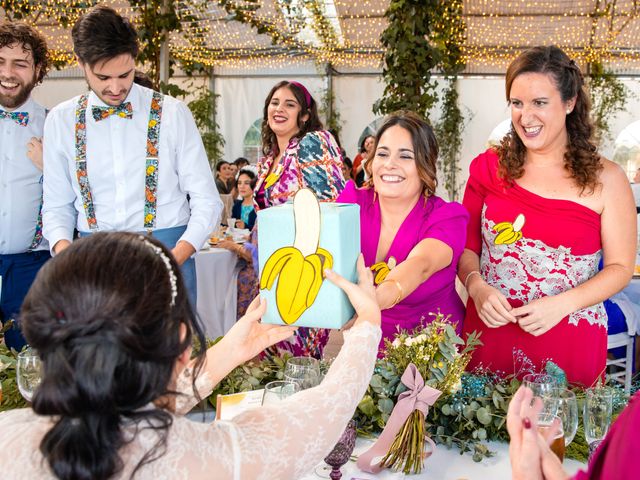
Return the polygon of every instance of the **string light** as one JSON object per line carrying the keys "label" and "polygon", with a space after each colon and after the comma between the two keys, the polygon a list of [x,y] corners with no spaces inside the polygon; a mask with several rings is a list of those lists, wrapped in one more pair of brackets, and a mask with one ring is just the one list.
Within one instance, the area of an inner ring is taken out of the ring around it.
{"label": "string light", "polygon": [[[265,33],[259,34],[249,25],[237,21],[217,2],[205,0],[183,0],[172,2],[182,30],[170,34],[170,50],[174,58],[186,65],[232,68],[278,68],[305,64],[311,61],[321,64],[329,63],[338,68],[379,68],[382,60],[382,47],[378,39],[388,24],[384,15],[389,1],[379,0],[265,0],[258,2],[229,1],[235,7],[245,7],[243,13],[262,27]],[[464,0],[461,18],[449,10],[436,23],[435,28],[462,46],[462,59],[467,66],[467,72],[500,73],[522,49],[539,44],[557,44],[580,63],[600,62],[619,71],[636,71],[640,69],[640,6],[633,0],[553,0],[522,1]],[[108,4],[137,24],[137,13],[126,0],[83,1],[79,0],[4,0],[1,5],[7,5],[11,10],[24,12],[26,21],[32,24],[47,37],[54,61],[65,66],[74,63],[69,28],[93,3]]]}

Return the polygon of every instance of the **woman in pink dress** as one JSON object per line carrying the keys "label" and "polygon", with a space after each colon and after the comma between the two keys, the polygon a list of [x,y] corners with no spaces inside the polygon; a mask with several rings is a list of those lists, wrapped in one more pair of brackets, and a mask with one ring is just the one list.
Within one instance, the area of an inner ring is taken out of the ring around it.
{"label": "woman in pink dress", "polygon": [[[583,76],[578,66],[559,47],[535,47],[520,55],[509,67],[506,77],[506,96],[511,108],[512,130],[495,150],[489,150],[473,160],[463,203],[471,214],[466,247],[459,264],[460,276],[469,293],[464,331],[480,330],[483,345],[474,352],[470,368],[482,365],[494,371],[520,375],[532,369],[540,369],[551,359],[564,370],[570,382],[590,385],[601,377],[605,367],[607,344],[607,317],[601,302],[623,288],[632,276],[635,257],[636,233],[634,204],[628,180],[620,167],[600,156],[592,139],[593,127],[589,114],[589,102],[583,87]],[[604,267],[598,273],[598,264],[602,258]]]}
{"label": "woman in pink dress", "polygon": [[428,322],[433,319],[430,314],[440,312],[449,316],[459,327],[464,316],[464,307],[455,289],[456,266],[464,247],[468,214],[460,204],[453,202],[449,203],[434,195],[436,184],[436,165],[438,146],[431,127],[421,118],[412,112],[389,115],[377,133],[372,158],[365,166],[369,180],[364,188],[358,190],[351,181],[336,201],[360,204],[361,247],[365,262],[374,272],[378,301],[382,310],[382,322],[383,338],[391,338],[400,329],[414,329],[421,321]]}

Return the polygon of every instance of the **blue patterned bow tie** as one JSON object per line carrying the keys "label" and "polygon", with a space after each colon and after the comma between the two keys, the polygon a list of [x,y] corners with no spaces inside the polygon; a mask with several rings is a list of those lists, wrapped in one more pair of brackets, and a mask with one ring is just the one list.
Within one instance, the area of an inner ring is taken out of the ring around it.
{"label": "blue patterned bow tie", "polygon": [[0,110],[0,119],[4,119],[6,118],[12,120],[21,126],[27,126],[29,119],[29,112],[14,112],[16,111],[10,112]]}
{"label": "blue patterned bow tie", "polygon": [[133,114],[131,102],[125,102],[116,107],[112,106],[92,106],[92,113],[93,117],[96,122],[107,118],[112,115],[116,115],[123,118],[131,119]]}

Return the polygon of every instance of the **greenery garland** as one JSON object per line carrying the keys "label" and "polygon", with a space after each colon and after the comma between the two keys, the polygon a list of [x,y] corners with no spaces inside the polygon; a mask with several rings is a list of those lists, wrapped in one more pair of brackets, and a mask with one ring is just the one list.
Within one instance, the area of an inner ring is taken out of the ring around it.
{"label": "greenery garland", "polygon": [[604,141],[612,139],[610,122],[615,115],[621,112],[625,111],[625,106],[631,94],[629,90],[612,72],[605,69],[602,63],[598,62],[594,62],[589,65],[590,69],[589,92],[592,104],[592,117],[594,121],[596,129],[596,140],[599,144]]}

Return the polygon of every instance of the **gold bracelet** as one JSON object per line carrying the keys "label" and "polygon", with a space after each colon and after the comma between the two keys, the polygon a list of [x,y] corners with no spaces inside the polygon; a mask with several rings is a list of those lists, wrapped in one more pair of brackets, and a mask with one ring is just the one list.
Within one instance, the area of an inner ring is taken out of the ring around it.
{"label": "gold bracelet", "polygon": [[400,302],[402,297],[403,297],[403,289],[399,281],[395,279],[386,279],[384,280],[378,284],[378,288],[379,287],[385,283],[389,282],[393,282],[396,286],[398,290],[398,294],[396,298],[393,303],[389,306],[384,308],[386,309],[390,309],[394,307]]}
{"label": "gold bracelet", "polygon": [[481,276],[481,272],[477,270],[476,270],[469,272],[466,277],[464,284],[465,290],[468,290],[467,284],[468,284],[469,279],[473,274],[477,274]]}

